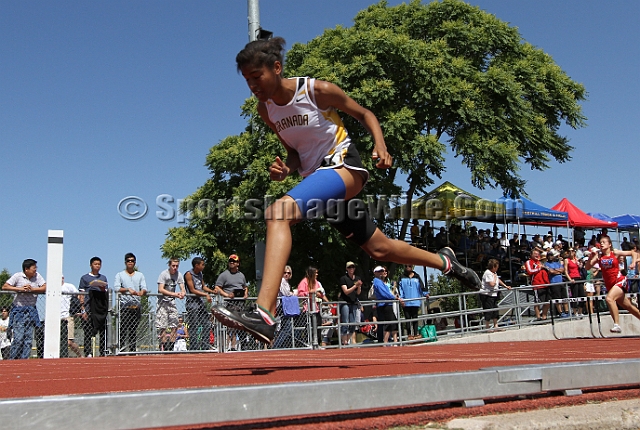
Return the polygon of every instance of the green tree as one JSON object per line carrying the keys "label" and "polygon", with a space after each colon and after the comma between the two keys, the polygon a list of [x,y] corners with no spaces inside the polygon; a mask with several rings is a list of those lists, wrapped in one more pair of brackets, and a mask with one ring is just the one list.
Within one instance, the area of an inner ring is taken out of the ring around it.
{"label": "green tree", "polygon": [[[14,296],[13,294],[8,293],[4,293],[0,294],[0,306],[10,306],[13,300]],[[11,274],[7,268],[4,268],[0,273],[0,289],[4,285],[11,276]]]}
{"label": "green tree", "polygon": [[[466,291],[464,289],[457,280],[444,276],[440,276],[436,277],[434,274],[430,274],[429,278],[430,290],[430,294],[432,297],[441,295],[456,294],[455,296],[444,297],[438,300],[438,305],[443,312],[452,312],[461,310],[459,297],[457,294],[462,291]],[[466,297],[467,309],[474,309],[479,307],[478,295],[467,295]]]}
{"label": "green tree", "polygon": [[[424,192],[445,169],[444,161],[447,147],[469,168],[474,186],[501,188],[506,195],[515,196],[525,193],[525,181],[517,174],[523,164],[537,170],[547,169],[552,159],[562,163],[569,161],[572,148],[559,132],[562,123],[574,128],[585,126],[585,120],[579,104],[587,96],[584,87],[573,81],[546,53],[524,41],[516,29],[492,15],[458,0],[447,0],[425,4],[415,1],[390,8],[384,0],[358,13],[351,28],[335,27],[306,44],[295,43],[287,54],[286,76],[311,76],[337,84],[359,103],[373,111],[380,120],[390,152],[395,158],[394,169],[382,171],[373,168],[370,158],[373,142],[362,126],[344,114],[343,120],[372,175],[362,194],[375,196],[399,194],[401,189],[394,181],[399,171],[408,176],[408,200],[417,192]],[[213,176],[191,196],[192,201],[200,201],[199,207],[193,208],[189,226],[171,229],[162,250],[165,256],[187,257],[195,253],[207,257],[214,272],[224,268],[227,254],[233,250],[245,258],[243,268],[253,267],[253,240],[264,238],[264,222],[239,219],[241,204],[220,205],[220,201],[234,199],[238,202],[266,195],[281,196],[301,178],[295,176],[281,183],[270,183],[267,169],[275,155],[283,155],[284,151],[277,139],[256,116],[256,99],[248,99],[241,110],[249,123],[244,133],[226,138],[210,150],[206,164]],[[293,234],[294,250],[290,260],[298,275],[311,262],[321,267],[329,287],[344,269],[343,262],[356,256],[368,268],[368,259],[322,222],[314,221],[295,226]],[[377,223],[388,234],[393,227],[382,218]],[[406,233],[408,220],[402,220],[401,237]],[[202,204],[202,199],[211,199],[211,204]]]}

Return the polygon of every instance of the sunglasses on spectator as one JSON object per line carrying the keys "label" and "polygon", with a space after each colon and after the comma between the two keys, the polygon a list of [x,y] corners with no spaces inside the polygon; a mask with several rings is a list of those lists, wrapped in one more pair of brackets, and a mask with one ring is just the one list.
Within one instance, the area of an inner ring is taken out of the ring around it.
{"label": "sunglasses on spectator", "polygon": [[290,274],[291,276],[292,272],[286,271],[285,271],[284,274]]}
{"label": "sunglasses on spectator", "polygon": [[131,262],[135,263],[137,261],[134,259],[128,259],[124,261],[128,262],[126,263]]}

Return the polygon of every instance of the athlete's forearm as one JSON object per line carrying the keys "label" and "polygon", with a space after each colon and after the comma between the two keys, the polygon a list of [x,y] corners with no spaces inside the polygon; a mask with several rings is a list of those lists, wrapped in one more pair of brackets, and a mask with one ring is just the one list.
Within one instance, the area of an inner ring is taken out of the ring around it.
{"label": "athlete's forearm", "polygon": [[372,137],[374,141],[374,150],[382,150],[387,151],[386,145],[381,127],[377,118],[371,111],[367,110],[359,121],[367,130]]}

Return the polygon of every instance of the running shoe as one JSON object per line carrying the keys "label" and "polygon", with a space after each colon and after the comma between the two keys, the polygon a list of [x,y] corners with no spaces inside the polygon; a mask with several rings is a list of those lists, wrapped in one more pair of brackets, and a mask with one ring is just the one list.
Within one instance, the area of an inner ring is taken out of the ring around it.
{"label": "running shoe", "polygon": [[611,327],[610,332],[615,333],[620,333],[622,332],[621,328],[618,324],[614,324],[612,328]]}
{"label": "running shoe", "polygon": [[269,325],[263,318],[256,309],[242,311],[238,312],[230,310],[221,306],[214,306],[211,310],[216,319],[226,326],[248,332],[258,340],[267,344],[272,342],[275,336],[275,331],[277,324]]}
{"label": "running shoe", "polygon": [[467,268],[459,263],[453,250],[448,247],[446,247],[438,251],[438,253],[448,258],[452,267],[447,272],[443,271],[443,274],[453,277],[460,281],[462,285],[470,289],[479,290],[481,289],[481,281],[477,274],[472,270]]}

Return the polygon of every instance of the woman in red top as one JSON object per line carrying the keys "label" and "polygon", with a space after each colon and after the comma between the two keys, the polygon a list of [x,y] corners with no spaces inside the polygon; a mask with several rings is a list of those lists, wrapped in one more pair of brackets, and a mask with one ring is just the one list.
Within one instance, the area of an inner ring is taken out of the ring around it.
{"label": "woman in red top", "polygon": [[[534,295],[534,301],[539,305],[535,305],[534,308],[536,315],[536,320],[546,320],[548,312],[550,306],[549,302],[550,298],[549,288],[549,278],[546,267],[541,264],[541,251],[536,247],[531,253],[531,259],[526,262],[524,267],[527,275],[530,277]],[[542,305],[542,311],[541,313],[539,306]]]}
{"label": "woman in red top", "polygon": [[625,294],[627,293],[627,280],[625,276],[621,274],[617,256],[631,256],[633,251],[624,251],[613,249],[610,238],[604,235],[600,239],[600,248],[599,252],[592,252],[586,266],[588,270],[597,263],[599,264],[607,292],[606,301],[612,317],[614,321],[614,326],[609,330],[614,333],[621,333],[621,328],[619,324],[619,314],[618,307],[621,307],[640,320],[640,311],[633,305]]}
{"label": "woman in red top", "polygon": [[[573,298],[584,297],[586,296],[583,282],[575,282],[583,279],[580,273],[580,263],[577,258],[575,249],[569,248],[568,254],[564,260],[564,273],[569,283],[570,281],[571,294]],[[582,318],[584,311],[584,302],[576,302],[574,309],[577,317]]]}

